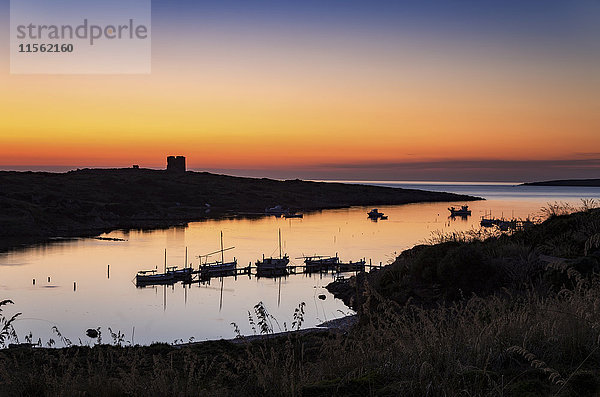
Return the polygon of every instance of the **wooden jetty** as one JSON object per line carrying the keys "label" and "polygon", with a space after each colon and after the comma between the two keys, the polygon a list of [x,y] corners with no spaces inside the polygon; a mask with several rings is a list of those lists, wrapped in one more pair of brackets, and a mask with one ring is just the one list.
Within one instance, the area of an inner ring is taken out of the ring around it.
{"label": "wooden jetty", "polygon": [[[185,266],[181,269],[176,266],[166,267],[166,249],[165,258],[164,273],[157,273],[157,270],[140,271],[136,276],[136,286],[141,287],[156,285],[171,285],[181,281],[183,284],[202,283],[209,282],[213,278],[249,276],[277,278],[299,273],[310,274],[318,273],[325,274],[357,273],[382,268],[382,263],[375,265],[369,260],[368,265],[365,258],[358,261],[341,262],[337,254],[333,256],[324,256],[316,255],[299,257],[305,261],[302,265],[290,264],[289,257],[281,253],[281,237],[279,233],[279,245],[280,253],[279,258],[265,258],[261,261],[257,261],[255,266],[250,262],[247,267],[238,267],[236,258],[231,262],[224,262],[224,252],[233,249],[234,247],[224,248],[222,234],[221,232],[221,250],[199,256],[201,264],[196,268]],[[205,258],[221,252],[221,261],[209,262],[203,262],[201,258]],[[187,247],[185,260],[187,264]]]}

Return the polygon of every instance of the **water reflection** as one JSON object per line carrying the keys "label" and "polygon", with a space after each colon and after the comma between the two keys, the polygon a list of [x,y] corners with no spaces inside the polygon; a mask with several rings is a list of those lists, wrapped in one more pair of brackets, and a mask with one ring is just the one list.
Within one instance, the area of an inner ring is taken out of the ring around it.
{"label": "water reflection", "polygon": [[[61,240],[23,250],[0,254],[1,279],[0,283],[1,297],[15,300],[13,309],[25,313],[15,326],[21,335],[32,332],[35,339],[51,337],[51,326],[56,325],[64,335],[74,340],[83,335],[86,329],[100,327],[134,333],[136,343],[194,338],[198,340],[235,337],[231,322],[236,323],[244,334],[252,334],[247,314],[261,300],[280,324],[291,323],[294,309],[302,302],[306,302],[305,328],[340,316],[349,310],[339,301],[335,299],[323,288],[336,277],[332,273],[293,274],[277,278],[258,278],[250,275],[214,279],[201,283],[135,288],[135,275],[139,270],[163,266],[164,249],[168,252],[167,264],[180,266],[191,261],[184,256],[188,246],[189,259],[212,250],[221,230],[227,237],[227,242],[235,246],[234,254],[242,266],[257,261],[262,255],[276,257],[279,253],[278,244],[273,244],[280,228],[282,232],[282,248],[289,256],[291,265],[302,265],[301,257],[321,255],[332,256],[339,255],[341,261],[347,262],[365,258],[375,264],[388,263],[401,251],[430,238],[433,232],[463,231],[478,227],[482,216],[526,218],[538,215],[541,207],[552,201],[569,201],[576,205],[581,197],[600,197],[600,189],[588,190],[585,196],[569,196],[562,190],[553,197],[546,188],[546,196],[525,196],[521,190],[514,197],[495,189],[490,200],[469,203],[472,216],[449,218],[448,205],[460,206],[466,203],[431,203],[378,207],[389,219],[372,223],[365,215],[371,208],[354,208],[308,213],[301,219],[274,218],[226,219],[192,223],[187,226],[150,231],[136,230],[114,232],[101,236],[125,241],[86,239]],[[194,259],[194,268],[199,266],[198,260]]]}

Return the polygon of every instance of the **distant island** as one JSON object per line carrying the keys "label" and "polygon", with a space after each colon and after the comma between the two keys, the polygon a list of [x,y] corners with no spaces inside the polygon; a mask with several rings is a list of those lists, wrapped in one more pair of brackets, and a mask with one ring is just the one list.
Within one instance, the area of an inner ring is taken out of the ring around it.
{"label": "distant island", "polygon": [[43,242],[53,238],[93,236],[116,229],[149,228],[167,227],[192,221],[229,216],[259,216],[265,214],[265,209],[277,206],[294,211],[311,211],[354,206],[391,205],[424,202],[472,201],[480,198],[457,194],[351,184],[248,178],[219,175],[203,172],[156,170],[135,167],[126,169],[85,169],[63,173],[31,172],[0,172],[0,251],[20,245]]}
{"label": "distant island", "polygon": [[523,183],[522,186],[562,186],[585,187],[600,187],[600,179],[569,179],[567,180],[558,180],[535,182]]}

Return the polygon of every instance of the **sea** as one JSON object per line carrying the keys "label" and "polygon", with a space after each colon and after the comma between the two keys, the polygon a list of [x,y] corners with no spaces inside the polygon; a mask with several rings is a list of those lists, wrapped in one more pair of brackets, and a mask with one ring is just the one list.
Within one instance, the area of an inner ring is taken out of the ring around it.
{"label": "sea", "polygon": [[[256,305],[266,308],[270,328],[275,332],[290,330],[296,308],[302,307],[302,328],[311,328],[327,321],[353,314],[352,310],[330,294],[325,287],[337,277],[350,277],[353,273],[341,274],[323,273],[311,274],[299,273],[277,278],[257,278],[254,274],[215,278],[198,283],[137,287],[134,277],[139,270],[165,269],[165,253],[168,266],[199,266],[201,255],[221,250],[221,232],[225,248],[231,248],[223,253],[225,261],[236,259],[240,268],[253,264],[263,256],[279,256],[278,236],[281,232],[281,252],[290,256],[292,265],[302,266],[304,257],[313,255],[338,256],[343,262],[364,260],[373,267],[388,265],[403,250],[431,241],[446,233],[478,231],[482,217],[513,219],[542,219],[551,206],[580,207],[583,200],[600,200],[600,188],[523,186],[517,183],[360,181],[336,181],[340,182],[448,192],[477,196],[486,200],[472,202],[424,203],[377,207],[388,216],[387,220],[372,221],[366,215],[373,207],[355,207],[306,213],[302,219],[288,219],[269,216],[258,218],[235,218],[203,221],[160,230],[116,230],[96,238],[57,239],[49,243],[0,253],[0,299],[11,299],[15,305],[3,306],[3,315],[22,313],[13,324],[21,342],[30,341],[59,347],[69,343],[91,345],[99,341],[85,336],[88,328],[100,329],[103,343],[141,344],[174,343],[235,338],[239,334],[248,336],[258,333]],[[466,205],[472,210],[471,217],[450,218],[448,207]],[[219,253],[212,259],[221,259]]]}

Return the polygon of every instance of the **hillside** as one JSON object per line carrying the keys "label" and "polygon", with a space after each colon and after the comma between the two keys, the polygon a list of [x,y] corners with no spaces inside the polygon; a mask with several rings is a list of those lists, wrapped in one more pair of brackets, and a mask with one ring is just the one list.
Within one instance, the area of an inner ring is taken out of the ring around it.
{"label": "hillside", "polygon": [[164,227],[186,222],[229,215],[253,215],[264,214],[265,208],[281,205],[285,208],[307,211],[363,205],[384,205],[440,201],[470,201],[478,198],[454,194],[349,184],[308,182],[297,180],[281,181],[266,179],[245,178],[194,172],[172,173],[160,170],[138,169],[86,169],[65,173],[19,172],[0,172],[0,250],[23,243],[42,241],[54,237],[85,236],[120,228]]}

